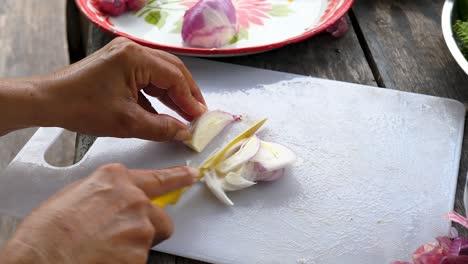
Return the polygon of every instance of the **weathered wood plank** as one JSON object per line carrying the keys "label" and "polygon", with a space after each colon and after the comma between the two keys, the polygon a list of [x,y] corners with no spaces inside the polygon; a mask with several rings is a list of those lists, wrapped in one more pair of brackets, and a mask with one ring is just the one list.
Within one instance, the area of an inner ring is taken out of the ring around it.
{"label": "weathered wood plank", "polygon": [[203,262],[201,261],[195,260],[179,257],[178,256],[176,264],[207,264],[207,262]]}
{"label": "weathered wood plank", "polygon": [[402,90],[419,93],[451,98],[463,101],[468,100],[468,77],[461,71],[449,52],[443,39],[440,23],[440,16],[444,0],[436,0],[432,1],[424,0],[405,1],[401,0],[394,1],[376,0],[362,0],[356,2],[353,9],[367,44],[377,65],[380,74],[387,88]]}
{"label": "weathered wood plank", "polygon": [[359,43],[353,28],[351,26],[349,31],[344,37],[337,39],[332,37],[328,34],[322,34],[303,42],[286,46],[282,48],[268,52],[248,56],[224,58],[217,60],[243,65],[280,71],[322,78],[349,82],[376,86],[374,78]]}
{"label": "weathered wood plank", "polygon": [[[461,101],[466,105],[468,101],[468,77],[463,73],[454,60],[445,45],[441,30],[440,17],[444,0],[436,0],[432,1],[424,0],[405,1],[401,0],[394,1],[380,0],[362,0],[356,1],[353,11],[357,21],[362,31],[364,40],[377,68],[373,70],[378,73],[385,87],[400,90],[451,98]],[[457,190],[455,207],[457,212],[464,213],[463,204],[463,195],[468,162],[468,136],[465,132]],[[462,234],[468,236],[468,229],[458,228]]]}
{"label": "weathered wood plank", "polygon": [[[0,9],[0,78],[25,76],[46,73],[67,65],[69,60],[66,35],[65,10],[65,0],[33,1],[1,0]],[[32,128],[15,132],[0,138],[0,171],[9,163],[36,130]],[[19,219],[5,216],[0,216],[0,246],[12,234]]]}
{"label": "weathered wood plank", "polygon": [[0,76],[5,77],[29,76],[35,74],[46,73],[68,64],[68,51],[66,35],[65,1],[61,0],[37,1],[25,1],[3,0],[0,8]]}
{"label": "weathered wood plank", "polygon": [[147,264],[176,264],[176,257],[172,255],[167,254],[154,251],[151,251],[149,254]]}

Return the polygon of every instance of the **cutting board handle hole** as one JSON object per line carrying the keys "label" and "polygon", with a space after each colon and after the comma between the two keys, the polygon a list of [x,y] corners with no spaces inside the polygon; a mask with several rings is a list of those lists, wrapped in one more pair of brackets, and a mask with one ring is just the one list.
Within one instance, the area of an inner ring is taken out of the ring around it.
{"label": "cutting board handle hole", "polygon": [[44,158],[47,163],[52,166],[57,167],[66,167],[70,166],[74,164],[76,137],[76,133],[66,130],[64,130],[54,141],[47,149],[44,154]]}

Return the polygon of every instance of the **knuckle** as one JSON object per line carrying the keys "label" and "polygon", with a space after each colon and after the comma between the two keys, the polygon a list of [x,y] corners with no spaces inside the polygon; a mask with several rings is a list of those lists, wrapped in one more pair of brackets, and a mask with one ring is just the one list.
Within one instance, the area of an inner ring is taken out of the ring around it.
{"label": "knuckle", "polygon": [[155,228],[151,222],[150,220],[147,220],[142,223],[140,230],[142,232],[143,236],[147,238],[147,239],[152,241],[154,237],[156,232]]}
{"label": "knuckle", "polygon": [[166,221],[164,221],[164,223],[161,227],[161,228],[158,233],[158,237],[162,240],[165,240],[171,237],[173,233],[174,229],[173,223],[169,219]]}
{"label": "knuckle", "polygon": [[182,72],[181,70],[177,69],[175,69],[174,72],[174,78],[176,78],[176,79],[181,81],[185,80],[185,76]]}
{"label": "knuckle", "polygon": [[160,127],[159,135],[160,133],[161,140],[171,139],[171,130],[169,122],[166,118],[161,118],[157,121],[160,122],[159,129]]}
{"label": "knuckle", "polygon": [[130,40],[124,37],[122,37],[120,36],[115,38],[109,43],[114,44],[121,43],[130,41]]}
{"label": "knuckle", "polygon": [[144,208],[148,206],[149,202],[148,198],[145,196],[143,192],[142,193],[139,189],[135,189],[138,190],[138,193],[133,194],[133,201],[132,203],[135,207],[140,208]]}
{"label": "knuckle", "polygon": [[175,65],[180,68],[184,68],[185,66],[181,59],[178,57],[174,55],[170,54],[169,54]]}
{"label": "knuckle", "polygon": [[119,173],[124,172],[128,169],[123,165],[118,163],[111,163],[113,164],[108,164],[101,167],[100,168],[99,170],[102,171],[112,173]]}
{"label": "knuckle", "polygon": [[178,168],[185,174],[191,174],[192,172],[192,170],[187,166],[182,166]]}
{"label": "knuckle", "polygon": [[140,191],[136,188],[135,189],[129,196],[130,200],[128,202],[127,207],[136,212],[143,212],[145,209],[149,204],[149,199]]}
{"label": "knuckle", "polygon": [[162,186],[164,184],[163,179],[162,179],[160,174],[158,174],[160,173],[156,171],[152,173],[153,175],[154,181],[155,181],[154,185],[157,186]]}
{"label": "knuckle", "polygon": [[140,48],[140,46],[136,43],[132,41],[128,40],[128,41],[122,43],[122,51],[125,52],[129,52],[130,54],[139,50]]}
{"label": "knuckle", "polygon": [[141,48],[139,45],[134,42],[124,38],[123,39],[119,39],[117,40],[111,45],[110,50],[111,55],[113,55],[112,57],[119,61],[124,62],[128,62],[132,60],[135,56],[135,53],[139,52]]}
{"label": "knuckle", "polygon": [[124,165],[116,163],[112,163],[114,164],[108,164],[103,166],[98,169],[94,175],[96,180],[99,182],[114,184],[124,178],[123,176],[125,176],[127,171],[127,169]]}

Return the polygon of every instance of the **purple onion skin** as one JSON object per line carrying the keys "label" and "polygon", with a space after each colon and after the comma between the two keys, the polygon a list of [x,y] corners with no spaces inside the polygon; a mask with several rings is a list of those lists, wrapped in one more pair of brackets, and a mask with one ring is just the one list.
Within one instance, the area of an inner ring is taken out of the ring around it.
{"label": "purple onion skin", "polygon": [[148,1],[149,0],[127,0],[127,6],[129,10],[138,10],[144,7]]}
{"label": "purple onion skin", "polygon": [[445,256],[440,262],[440,264],[467,264],[468,262],[468,256]]}
{"label": "purple onion skin", "polygon": [[280,178],[284,176],[285,172],[285,169],[279,169],[279,170],[268,172],[259,173],[256,179],[256,181],[263,181],[267,182],[271,181],[275,181]]}
{"label": "purple onion skin", "polygon": [[118,16],[125,12],[126,8],[126,1],[124,0],[98,0],[98,9],[102,12],[112,16]]}
{"label": "purple onion skin", "polygon": [[464,255],[468,256],[468,244],[464,244],[466,245],[462,245],[459,252],[459,255]]}
{"label": "purple onion skin", "polygon": [[331,34],[333,37],[338,38],[344,36],[349,29],[349,25],[346,18],[344,17],[337,21],[334,25],[333,25],[327,29],[327,32]]}
{"label": "purple onion skin", "polygon": [[[223,32],[232,31],[237,31],[237,20],[235,8],[230,0],[201,0],[186,12],[184,16],[184,20],[182,28],[182,37],[185,43],[191,45],[194,38],[199,37],[203,37],[202,30],[206,30],[208,27],[212,29],[208,34],[204,33],[205,37],[210,37],[216,34],[220,37]],[[208,25],[208,20],[204,15],[204,10],[209,8],[217,12],[225,14],[231,24],[221,25]],[[206,48],[215,48],[227,44],[226,41],[214,41],[209,45],[212,47],[202,46]]]}

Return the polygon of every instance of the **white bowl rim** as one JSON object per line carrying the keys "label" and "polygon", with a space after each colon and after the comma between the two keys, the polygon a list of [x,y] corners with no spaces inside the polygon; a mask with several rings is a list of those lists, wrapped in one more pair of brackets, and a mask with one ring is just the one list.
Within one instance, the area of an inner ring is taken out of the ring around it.
{"label": "white bowl rim", "polygon": [[441,21],[442,19],[442,29],[446,44],[448,47],[451,53],[461,68],[468,74],[468,62],[462,53],[456,42],[452,27],[453,27],[452,17],[455,3],[455,0],[446,0],[443,7],[442,16]]}

